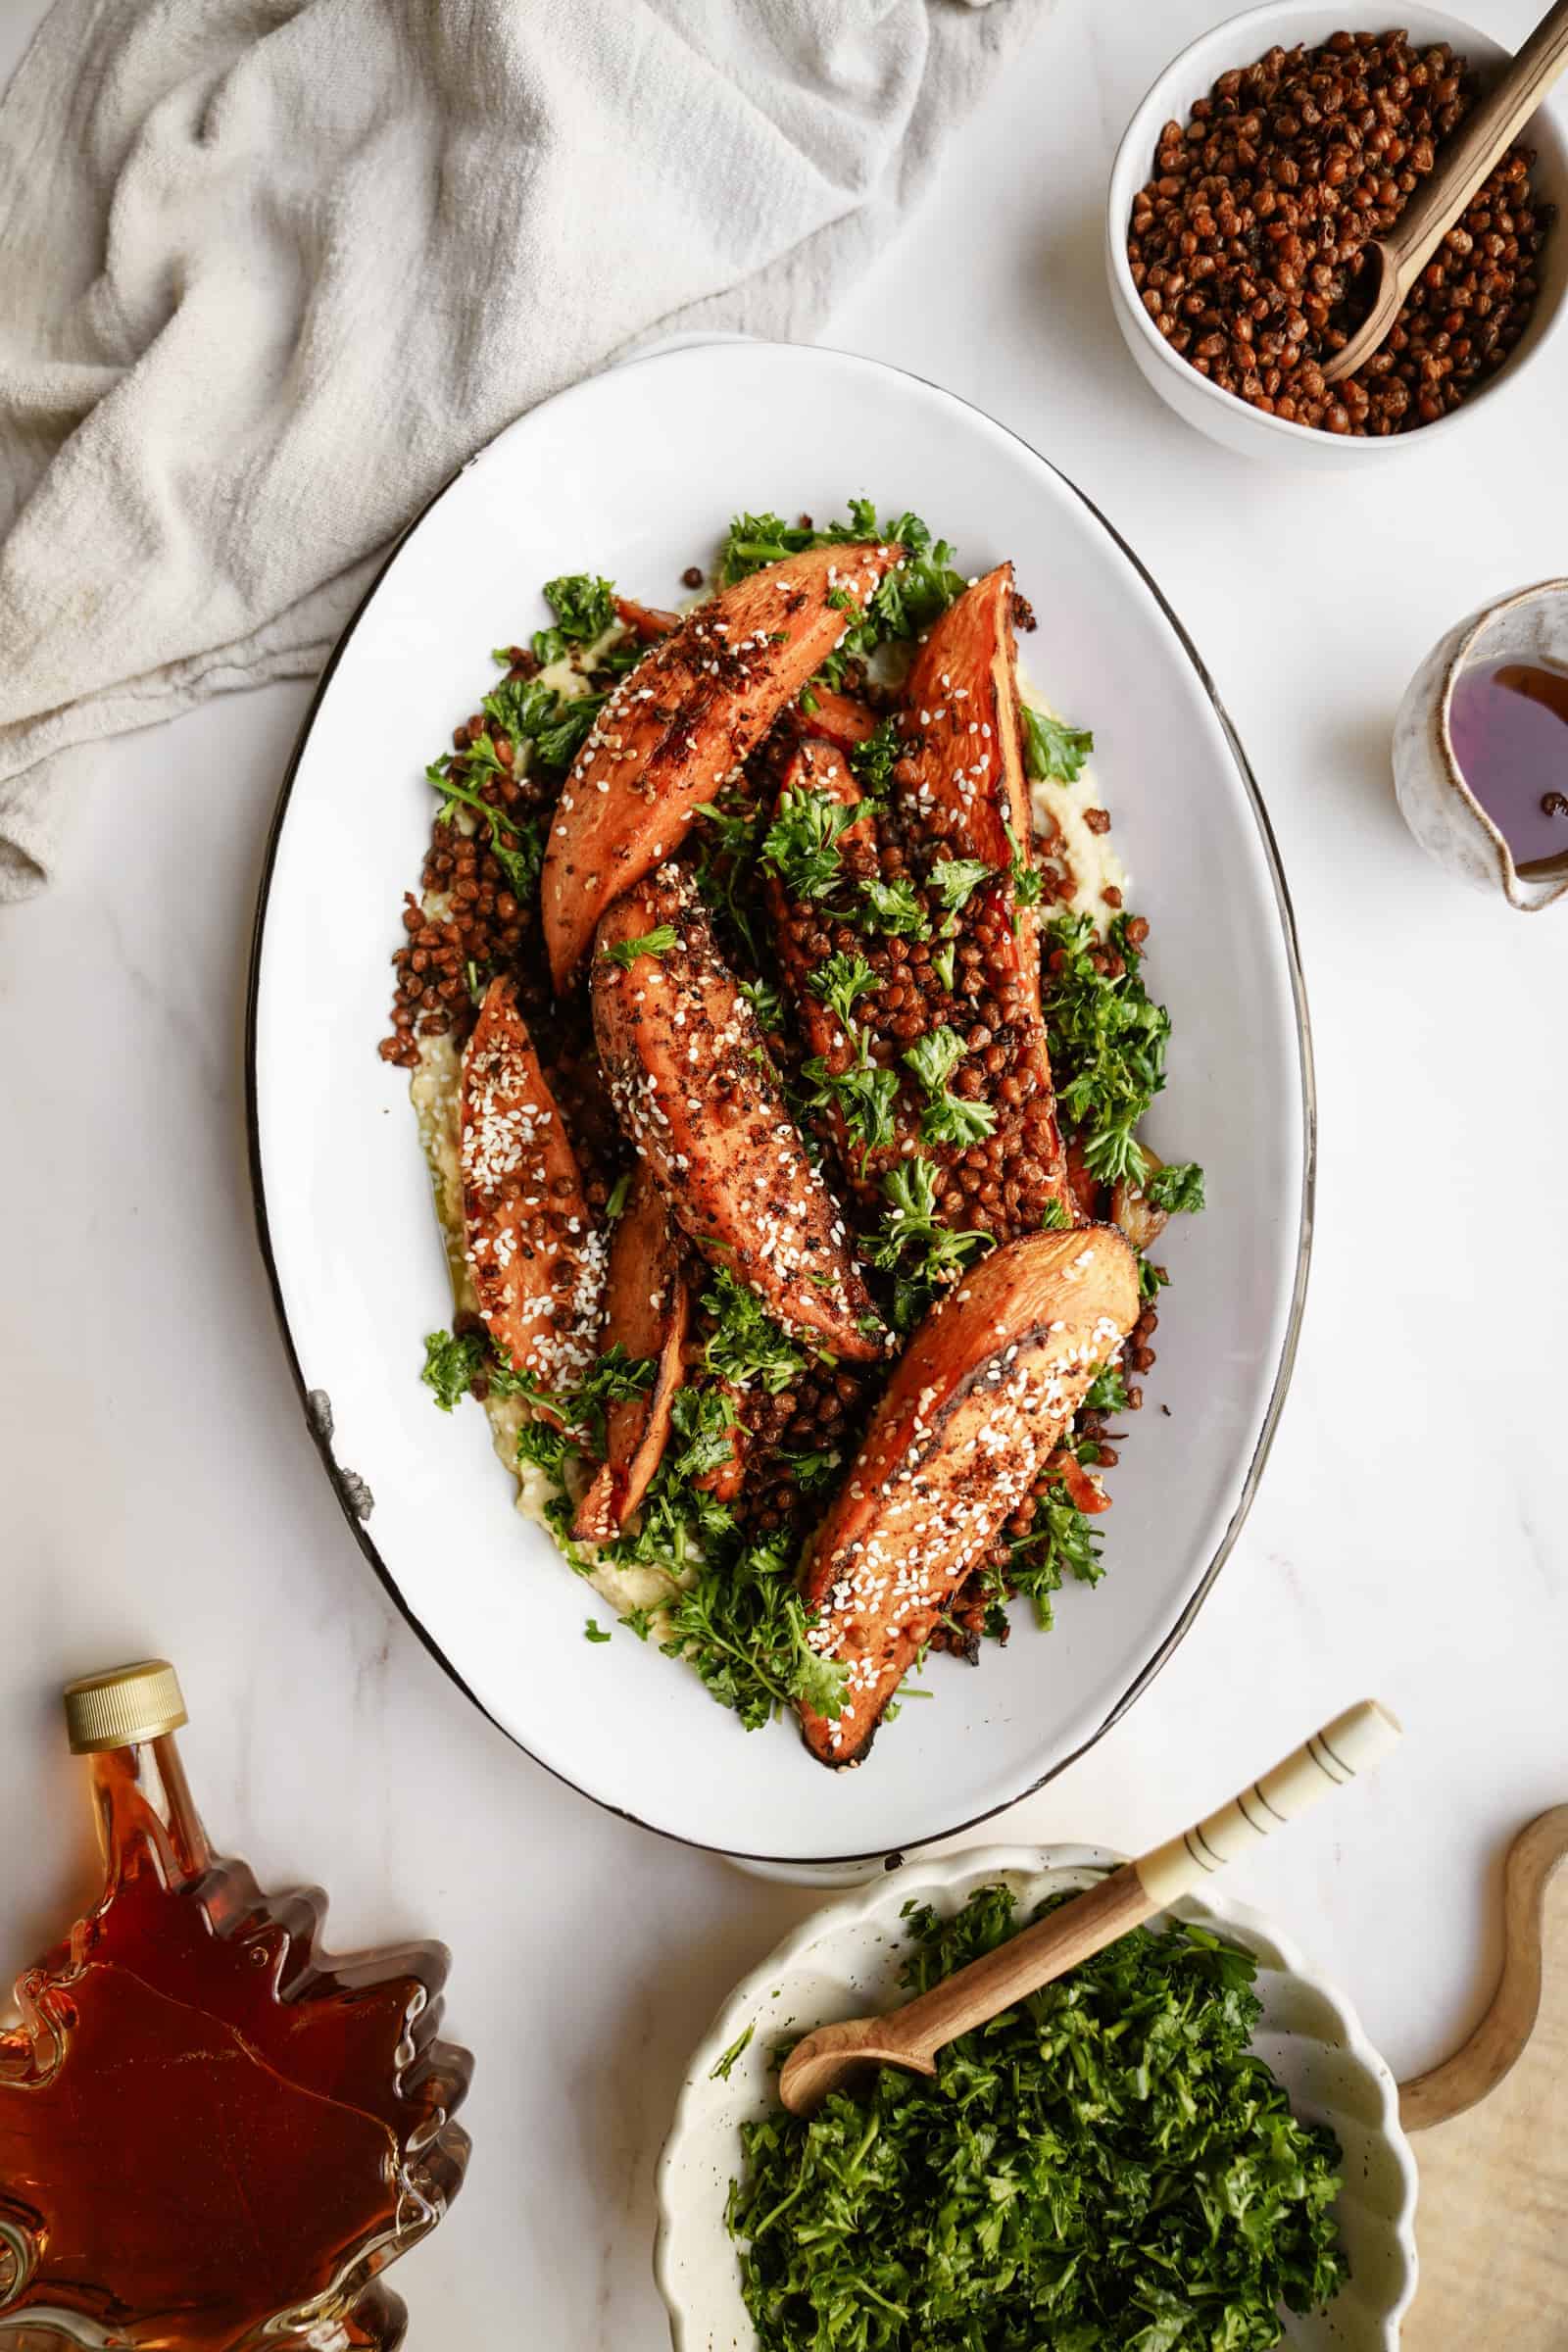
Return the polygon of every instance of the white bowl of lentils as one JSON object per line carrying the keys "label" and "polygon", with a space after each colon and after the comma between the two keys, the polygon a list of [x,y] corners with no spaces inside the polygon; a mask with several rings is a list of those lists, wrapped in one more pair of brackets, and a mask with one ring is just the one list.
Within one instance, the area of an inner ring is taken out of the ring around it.
{"label": "white bowl of lentils", "polygon": [[1235,451],[1342,469],[1451,431],[1483,402],[1492,402],[1539,353],[1561,319],[1568,280],[1568,142],[1548,104],[1530,120],[1519,146],[1536,154],[1528,172],[1517,149],[1472,202],[1374,362],[1344,385],[1328,385],[1319,366],[1354,322],[1355,255],[1368,237],[1383,234],[1441,154],[1446,136],[1509,55],[1496,41],[1461,21],[1428,9],[1400,9],[1367,21],[1321,8],[1268,4],[1232,19],[1191,44],[1153,84],[1131,122],[1112,166],[1105,257],[1114,312],[1131,353],[1148,381],[1187,421]]}

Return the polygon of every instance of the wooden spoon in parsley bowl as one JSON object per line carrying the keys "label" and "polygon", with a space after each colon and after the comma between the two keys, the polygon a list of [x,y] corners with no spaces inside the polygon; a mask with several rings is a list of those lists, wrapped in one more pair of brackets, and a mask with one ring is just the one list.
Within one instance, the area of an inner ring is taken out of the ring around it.
{"label": "wooden spoon in parsley bowl", "polygon": [[791,2114],[809,2116],[866,2066],[879,2063],[933,2077],[937,2050],[983,2026],[1200,1886],[1225,1864],[1381,1760],[1402,1736],[1396,1718],[1371,1699],[1345,1711],[1215,1813],[1138,1859],[1123,1865],[1089,1890],[886,2016],[849,2020],[820,2028],[796,2044],[779,2075],[779,2096]]}

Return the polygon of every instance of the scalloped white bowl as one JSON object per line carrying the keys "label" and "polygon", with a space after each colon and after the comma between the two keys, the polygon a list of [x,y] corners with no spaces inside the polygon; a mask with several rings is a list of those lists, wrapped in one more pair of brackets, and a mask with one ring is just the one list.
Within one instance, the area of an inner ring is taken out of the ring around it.
{"label": "scalloped white bowl", "polygon": [[[907,1866],[813,1914],[734,1990],[690,2062],[659,2169],[656,2278],[668,2310],[675,2352],[754,2352],[757,2340],[741,2295],[737,2260],[723,2222],[728,2183],[739,2168],[739,2126],[773,2100],[767,2053],[785,2034],[890,2006],[901,1996],[896,1975],[906,1939],[901,1911],[911,1900],[952,1913],[981,1885],[1008,1883],[1023,1916],[1050,1892],[1086,1886],[1122,1858],[1102,1847],[1057,1844],[1048,1848],[983,1847]],[[1396,2085],[1344,1995],[1319,1976],[1268,1921],[1245,1906],[1188,1899],[1169,1914],[1218,1929],[1255,1953],[1263,2014],[1252,2044],[1286,2087],[1298,2112],[1334,2130],[1343,2147],[1345,2184],[1337,2211],[1351,2269],[1350,2282],[1326,2313],[1285,2317],[1286,2342],[1317,2352],[1397,2352],[1400,2320],[1416,2290],[1416,2164],[1398,2124]],[[725,2079],[713,2079],[712,2067],[749,2025],[757,2030]]]}

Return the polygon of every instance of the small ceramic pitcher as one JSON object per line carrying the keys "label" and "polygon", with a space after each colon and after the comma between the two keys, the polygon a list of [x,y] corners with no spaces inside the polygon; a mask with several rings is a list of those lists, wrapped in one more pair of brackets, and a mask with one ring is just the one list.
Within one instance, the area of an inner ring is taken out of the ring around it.
{"label": "small ceramic pitcher", "polygon": [[1504,836],[1468,788],[1455,757],[1449,730],[1450,702],[1459,674],[1474,663],[1508,659],[1533,660],[1568,667],[1568,579],[1558,578],[1523,589],[1471,614],[1440,640],[1416,672],[1398,709],[1394,737],[1394,775],[1399,808],[1414,837],[1436,859],[1478,888],[1500,891],[1514,907],[1531,912],[1568,893],[1568,867],[1549,875],[1520,875]]}

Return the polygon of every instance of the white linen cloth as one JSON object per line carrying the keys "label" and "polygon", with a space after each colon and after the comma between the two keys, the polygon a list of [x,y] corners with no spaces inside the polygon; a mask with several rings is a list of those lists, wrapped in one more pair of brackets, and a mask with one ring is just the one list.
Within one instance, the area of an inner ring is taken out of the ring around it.
{"label": "white linen cloth", "polygon": [[168,715],[214,692],[317,669],[391,537],[467,457],[520,411],[652,333],[705,324],[801,340],[917,195],[939,144],[1050,2],[1043,0],[56,0],[0,104],[0,900],[24,897],[48,877],[73,765],[92,740]]}

